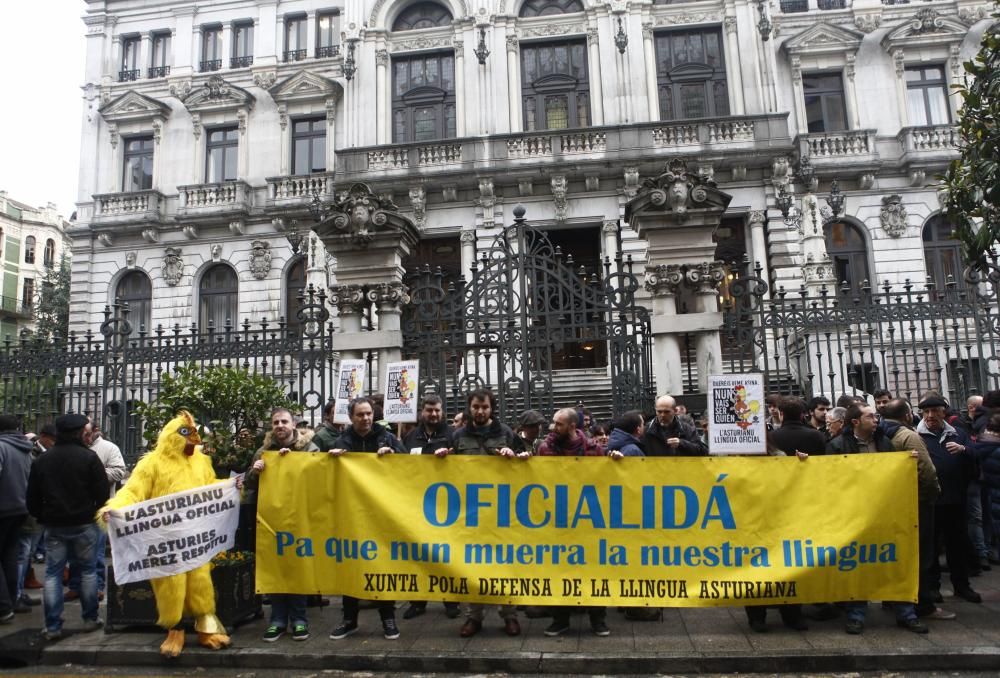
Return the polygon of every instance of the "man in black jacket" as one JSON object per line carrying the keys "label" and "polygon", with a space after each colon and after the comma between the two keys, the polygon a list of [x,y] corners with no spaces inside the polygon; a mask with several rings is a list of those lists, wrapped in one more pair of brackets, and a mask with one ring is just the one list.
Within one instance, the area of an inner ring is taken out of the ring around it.
{"label": "man in black jacket", "polygon": [[85,631],[93,631],[103,626],[98,614],[96,563],[95,551],[100,529],[94,521],[95,513],[108,501],[110,490],[106,472],[99,458],[84,442],[90,427],[88,418],[80,413],[60,416],[55,422],[58,435],[56,444],[32,465],[27,490],[28,511],[46,528],[46,571],[44,593],[45,638],[50,640],[62,637],[63,573],[67,561],[81,569],[81,583],[80,598]]}
{"label": "man in black jacket", "polygon": [[828,454],[850,454],[868,452],[888,452],[895,451],[892,441],[885,436],[883,430],[878,427],[878,421],[873,407],[856,402],[848,408],[845,418],[845,426],[841,433],[827,443],[826,449]]}
{"label": "man in black jacket", "polygon": [[663,395],[656,400],[655,407],[656,418],[646,428],[642,440],[646,456],[705,456],[709,453],[707,446],[699,436],[696,428],[684,419],[676,415],[676,400],[671,395]]}
{"label": "man in black jacket", "polygon": [[[771,448],[780,450],[789,456],[795,456],[796,452],[802,452],[812,455],[825,453],[826,441],[824,432],[802,421],[807,405],[798,397],[781,397],[778,402],[779,417],[781,424],[779,428],[768,433],[768,443]],[[825,423],[825,409],[823,415]]]}

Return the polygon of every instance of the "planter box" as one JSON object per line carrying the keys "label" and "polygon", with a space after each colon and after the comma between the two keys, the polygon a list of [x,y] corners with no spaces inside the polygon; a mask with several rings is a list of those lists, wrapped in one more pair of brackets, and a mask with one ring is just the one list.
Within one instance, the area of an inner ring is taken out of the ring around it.
{"label": "planter box", "polygon": [[[255,565],[253,561],[240,564],[213,568],[212,576],[216,597],[216,614],[224,625],[230,630],[241,623],[260,616],[262,612],[260,599],[255,593]],[[154,594],[149,581],[119,585],[115,582],[113,568],[108,566],[105,632],[111,633],[117,627],[138,625],[145,626],[155,625],[158,616]]]}

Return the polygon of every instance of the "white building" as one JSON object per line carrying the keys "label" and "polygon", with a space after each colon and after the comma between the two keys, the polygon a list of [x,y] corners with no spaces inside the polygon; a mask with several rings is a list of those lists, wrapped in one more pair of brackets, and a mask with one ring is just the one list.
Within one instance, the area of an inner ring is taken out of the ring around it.
{"label": "white building", "polygon": [[[328,201],[358,181],[396,202],[421,236],[407,264],[430,263],[457,277],[522,202],[530,220],[590,271],[621,248],[643,263],[648,243],[622,220],[629,200],[674,157],[732,196],[715,236],[715,257],[733,265],[747,254],[776,286],[898,283],[961,277],[958,250],[940,211],[935,178],[955,155],[956,97],[947,95],[990,24],[988,3],[977,0],[825,0],[650,2],[571,0],[234,0],[224,3],[135,0],[87,0],[87,53],[78,219],[69,233],[73,244],[72,326],[81,331],[98,327],[105,307],[119,297],[130,301],[134,323],[146,328],[293,315],[296,291],[308,281],[326,287],[337,266],[313,237],[294,255],[286,235],[307,230],[312,196]],[[788,224],[776,207],[780,192],[804,189],[793,173],[802,157],[809,159],[821,199],[836,178],[846,199],[842,217]],[[595,368],[593,355],[566,349],[556,367]],[[682,388],[680,375],[657,372],[659,390]],[[649,301],[659,312],[684,313],[686,300],[674,292],[668,310]],[[675,249],[671,262],[686,263],[684,252]]]}
{"label": "white building", "polygon": [[0,191],[0,261],[3,267],[0,273],[2,284],[2,302],[0,306],[0,340],[20,338],[22,331],[34,329],[33,310],[49,273],[58,267],[63,256],[69,254],[70,241],[65,233],[70,225],[57,212],[53,202],[42,208],[35,208],[10,198],[6,191]]}

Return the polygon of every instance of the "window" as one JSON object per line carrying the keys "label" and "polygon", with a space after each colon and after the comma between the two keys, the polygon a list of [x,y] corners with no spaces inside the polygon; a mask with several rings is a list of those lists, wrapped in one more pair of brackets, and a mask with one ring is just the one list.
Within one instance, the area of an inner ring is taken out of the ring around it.
{"label": "window", "polygon": [[238,286],[237,274],[231,267],[225,264],[216,264],[207,270],[201,280],[199,288],[199,318],[201,330],[206,331],[210,326],[218,330],[227,326],[232,326],[236,324]]}
{"label": "window", "polygon": [[452,51],[408,57],[394,57],[392,61],[393,75],[393,89],[392,106],[394,142],[426,141],[445,138],[454,138],[456,134],[456,110],[455,97],[454,56]]}
{"label": "window", "polygon": [[306,284],[306,258],[299,256],[288,269],[286,280],[286,328],[297,336],[301,330],[301,322],[297,314],[304,304],[300,297],[304,295]]}
{"label": "window", "polygon": [[54,266],[55,252],[55,241],[51,238],[46,240],[46,243],[43,252],[43,262],[44,266],[50,268]]}
{"label": "window", "polygon": [[237,180],[239,132],[236,127],[229,127],[210,130],[207,135],[206,172],[206,182],[211,183]]}
{"label": "window", "polygon": [[138,36],[127,37],[122,39],[122,51],[121,68],[119,74],[119,81],[136,81],[139,77],[140,37]]}
{"label": "window", "polygon": [[152,136],[127,138],[124,143],[124,167],[122,191],[129,192],[152,189],[153,181],[153,164],[154,144]]}
{"label": "window", "polygon": [[157,33],[152,36],[152,47],[151,64],[149,74],[149,78],[155,78],[166,77],[170,72],[170,65],[169,65],[171,45],[171,33]]}
{"label": "window", "polygon": [[912,126],[942,125],[951,123],[949,106],[947,100],[947,88],[943,66],[938,65],[906,67],[905,72],[909,121]]}
{"label": "window", "polygon": [[25,238],[24,253],[24,263],[29,264],[35,264],[36,237],[30,235]]}
{"label": "window", "polygon": [[211,26],[209,27],[203,27],[202,38],[202,60],[200,64],[200,72],[207,72],[220,70],[222,66],[222,26]]}
{"label": "window", "polygon": [[868,258],[866,241],[856,226],[848,222],[835,221],[825,226],[826,246],[833,265],[834,273],[838,287],[847,282],[853,294],[859,291],[863,282],[871,280],[868,265]]}
{"label": "window", "polygon": [[392,31],[403,31],[448,26],[452,23],[452,14],[443,6],[433,2],[417,2],[404,9],[393,23]]}
{"label": "window", "polygon": [[293,122],[292,141],[292,158],[293,174],[302,175],[322,172],[326,171],[326,118],[315,118],[313,119],[297,120]]}
{"label": "window", "polygon": [[316,58],[323,58],[336,56],[340,53],[339,36],[339,12],[325,12],[319,14],[317,20],[317,33]]}
{"label": "window", "polygon": [[532,17],[562,14],[580,12],[584,12],[584,6],[580,0],[526,0],[522,6],[520,11],[519,16],[524,17]]}
{"label": "window", "polygon": [[924,226],[922,235],[927,276],[934,285],[937,290],[945,290],[949,280],[954,281],[960,288],[965,286],[962,260],[961,243],[954,236],[954,228],[944,215],[937,215],[930,218]]}
{"label": "window", "polygon": [[729,115],[728,91],[721,33],[718,29],[664,32],[655,34],[655,50],[657,62],[657,79],[660,108],[660,119],[665,120],[679,120]]}
{"label": "window", "polygon": [[847,130],[845,101],[842,74],[803,74],[802,79],[804,94],[808,132],[830,132]]}
{"label": "window", "polygon": [[231,68],[239,68],[248,67],[253,64],[253,49],[254,27],[252,22],[240,22],[233,25],[233,52],[230,65]]}
{"label": "window", "polygon": [[147,275],[140,271],[131,271],[121,278],[116,287],[115,296],[116,302],[128,303],[129,318],[132,328],[130,337],[136,338],[140,331],[149,331],[151,324],[151,283]]}
{"label": "window", "polygon": [[34,304],[35,294],[35,286],[34,279],[29,278],[25,278],[23,283],[22,306],[26,309],[32,308]]}
{"label": "window", "polygon": [[585,41],[564,41],[566,42],[539,44],[533,43],[521,44],[522,95],[524,110],[524,126],[527,131],[584,127],[590,125],[589,84]]}
{"label": "window", "polygon": [[307,21],[305,16],[286,17],[285,24],[285,42],[284,61],[298,61],[307,58]]}

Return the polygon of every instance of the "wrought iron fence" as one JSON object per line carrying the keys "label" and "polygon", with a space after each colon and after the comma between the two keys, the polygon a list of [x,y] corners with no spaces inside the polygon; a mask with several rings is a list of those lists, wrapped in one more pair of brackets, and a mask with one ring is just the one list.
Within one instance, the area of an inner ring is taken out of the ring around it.
{"label": "wrought iron fence", "polygon": [[855,291],[845,284],[837,288],[773,290],[762,280],[760,267],[734,280],[724,311],[723,346],[727,372],[763,371],[771,392],[835,398],[844,393],[871,393],[880,387],[912,400],[934,390],[947,397],[959,409],[968,396],[1000,388],[1000,317],[996,308],[1000,286],[1000,268],[994,260],[981,270],[968,270],[965,281],[949,280],[942,290],[931,283],[872,286],[866,281]]}
{"label": "wrought iron fence", "polygon": [[108,307],[98,333],[73,334],[47,343],[28,337],[0,342],[0,411],[21,416],[26,430],[32,430],[68,411],[89,414],[121,448],[127,460],[134,461],[142,449],[142,422],[134,411],[137,401],[154,402],[163,376],[185,365],[233,367],[269,376],[284,386],[288,394],[302,405],[304,418],[319,425],[322,407],[333,394],[339,357],[331,348],[332,327],[326,305],[326,293],[308,287],[300,296],[296,324],[264,319],[220,327],[158,327],[151,331],[133,326],[127,304],[121,303]]}

